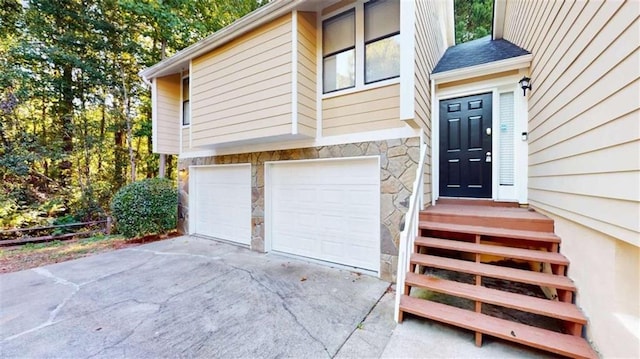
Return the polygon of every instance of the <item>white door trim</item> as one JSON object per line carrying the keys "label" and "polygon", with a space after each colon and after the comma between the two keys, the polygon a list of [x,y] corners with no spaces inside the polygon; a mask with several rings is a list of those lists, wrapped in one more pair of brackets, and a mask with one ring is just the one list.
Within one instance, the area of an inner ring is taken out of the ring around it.
{"label": "white door trim", "polygon": [[[527,203],[528,171],[527,163],[528,149],[527,141],[521,138],[521,134],[528,131],[527,97],[522,95],[522,91],[517,82],[525,71],[521,70],[518,74],[504,77],[447,88],[439,90],[434,86],[434,97],[432,109],[431,125],[433,130],[431,140],[433,157],[432,164],[432,205],[439,197],[439,136],[440,132],[439,119],[440,115],[439,110],[440,101],[453,98],[469,96],[484,93],[492,93],[492,146],[493,150],[492,183],[492,199],[498,201],[516,201],[522,204]],[[499,145],[498,131],[500,122],[499,109],[499,93],[514,91],[514,103],[515,125],[514,133],[515,139],[515,162],[514,166],[515,176],[515,188],[506,198],[499,189],[499,172],[500,161],[497,152]]]}
{"label": "white door trim", "polygon": [[[325,162],[364,160],[376,159],[378,172],[380,168],[380,156],[375,155],[373,156],[356,156],[350,157],[326,158],[279,161],[264,161],[264,217],[265,235],[264,248],[265,252],[273,252],[273,238],[272,234],[273,228],[272,208],[273,204],[272,183],[272,166],[285,163],[302,163]],[[380,262],[378,261],[375,270],[376,275],[380,276]],[[376,208],[376,218],[380,221],[380,204]],[[329,263],[325,261],[304,257],[306,260],[317,261],[320,263]],[[277,253],[299,258],[301,257],[295,255],[277,252]],[[372,272],[358,268],[357,271],[364,272],[371,274]],[[380,238],[380,229],[377,225],[377,238]],[[354,268],[347,266],[340,265],[332,262],[332,264],[346,268]]]}

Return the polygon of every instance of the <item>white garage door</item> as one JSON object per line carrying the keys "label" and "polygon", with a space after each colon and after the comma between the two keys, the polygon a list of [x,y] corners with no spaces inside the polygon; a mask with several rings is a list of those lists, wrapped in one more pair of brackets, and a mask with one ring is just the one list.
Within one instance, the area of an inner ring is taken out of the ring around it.
{"label": "white garage door", "polygon": [[223,239],[245,245],[249,245],[251,240],[251,165],[237,165],[203,166],[191,168],[190,193],[189,203],[190,207],[190,233]]}
{"label": "white garage door", "polygon": [[365,159],[327,160],[274,163],[270,165],[271,211],[271,245],[273,250],[375,271],[379,271],[380,241],[380,221],[379,217],[380,193],[379,167],[377,158],[363,158]]}

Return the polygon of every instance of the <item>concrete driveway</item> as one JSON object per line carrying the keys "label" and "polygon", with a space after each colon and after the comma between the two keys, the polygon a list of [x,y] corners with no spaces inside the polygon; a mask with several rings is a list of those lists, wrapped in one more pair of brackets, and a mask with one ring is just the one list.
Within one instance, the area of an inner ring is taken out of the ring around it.
{"label": "concrete driveway", "polygon": [[[15,273],[0,275],[0,357],[66,357],[79,358],[102,357],[331,357],[335,355],[384,294],[390,284],[371,277],[274,255],[266,255],[214,241],[190,237],[178,238]],[[379,344],[379,351],[384,349],[386,341]],[[390,329],[384,332],[387,337],[392,333]]]}

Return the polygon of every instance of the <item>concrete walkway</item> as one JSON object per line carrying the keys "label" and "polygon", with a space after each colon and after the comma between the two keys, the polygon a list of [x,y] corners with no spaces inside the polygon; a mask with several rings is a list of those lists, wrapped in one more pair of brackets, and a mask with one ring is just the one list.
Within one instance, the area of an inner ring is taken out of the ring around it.
{"label": "concrete walkway", "polygon": [[234,246],[204,239],[182,237],[20,272],[0,275],[0,357],[40,358],[47,357],[81,358],[102,357],[155,358],[164,357],[248,358],[263,357],[333,357],[384,294],[390,284],[371,277],[278,256],[261,254]]}
{"label": "concrete walkway", "polygon": [[471,332],[409,317],[398,327],[393,319],[394,292],[387,292],[389,283],[364,275],[275,255],[267,255],[215,241],[186,236],[25,271],[0,275],[0,358],[165,358],[169,357],[242,358],[304,357],[309,358],[529,358],[549,357],[542,353],[488,338],[482,348],[475,348]]}
{"label": "concrete walkway", "polygon": [[544,358],[555,358],[551,354],[529,348],[490,337],[485,337],[481,348],[475,346],[474,334],[470,331],[407,315],[401,325],[396,325],[393,319],[395,292],[388,292],[379,302],[363,323],[351,336],[338,353],[337,358],[485,358],[523,359]]}

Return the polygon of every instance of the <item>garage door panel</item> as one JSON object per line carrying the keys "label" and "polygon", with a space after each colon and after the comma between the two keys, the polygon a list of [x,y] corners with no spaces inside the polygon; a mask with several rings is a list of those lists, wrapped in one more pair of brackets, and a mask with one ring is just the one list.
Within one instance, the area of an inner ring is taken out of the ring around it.
{"label": "garage door panel", "polygon": [[292,236],[285,234],[281,233],[282,243],[278,248],[279,251],[285,252],[298,255],[305,256],[309,256],[316,251],[317,244],[314,238],[312,238],[301,236]]}
{"label": "garage door panel", "polygon": [[271,164],[270,179],[270,186],[272,197],[270,210],[272,247],[274,250],[367,269],[377,271],[379,266],[379,209],[380,203],[379,166],[376,158],[363,159],[280,163]]}
{"label": "garage door panel", "polygon": [[366,236],[366,238],[370,238],[367,236],[370,234],[372,226],[378,225],[378,223],[374,222],[367,218],[355,218],[350,220],[351,232],[356,236]]}
{"label": "garage door panel", "polygon": [[334,214],[326,214],[317,216],[319,219],[319,226],[324,229],[323,233],[328,234],[334,232],[341,233],[345,228],[345,222],[344,218]]}
{"label": "garage door panel", "polygon": [[222,239],[242,244],[249,245],[251,240],[251,168],[249,164],[240,166],[214,166],[198,167],[194,168],[192,174],[193,178],[192,189],[194,196],[192,203],[193,208],[191,218],[196,219],[192,231],[193,233]]}

